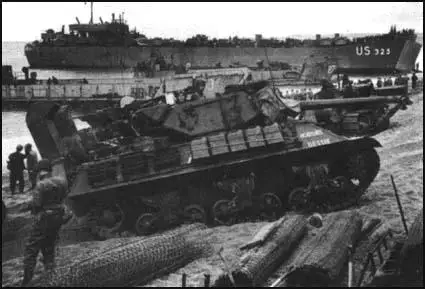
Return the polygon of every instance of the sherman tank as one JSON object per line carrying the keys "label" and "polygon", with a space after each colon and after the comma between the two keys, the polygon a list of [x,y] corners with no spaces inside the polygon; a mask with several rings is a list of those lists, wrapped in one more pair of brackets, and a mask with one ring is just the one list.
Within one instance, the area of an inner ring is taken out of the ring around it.
{"label": "sherman tank", "polygon": [[[396,114],[399,110],[406,110],[408,105],[413,103],[408,96],[407,91],[407,86],[398,86],[393,88],[390,92],[384,91],[380,88],[374,88],[372,83],[370,82],[356,86],[346,86],[344,90],[338,90],[329,80],[323,79],[321,80],[322,87],[320,91],[311,97],[300,97],[292,99],[283,98],[282,101],[300,113],[299,118],[311,121],[335,133],[347,136],[372,135],[383,131],[389,128],[390,122],[390,118]],[[393,94],[397,91],[397,95]]]}
{"label": "sherman tank", "polygon": [[144,106],[136,102],[122,108],[113,108],[79,116],[80,121],[88,123],[86,128],[78,130],[69,107],[52,104],[32,103],[27,113],[26,122],[42,157],[52,160],[54,164],[54,174],[67,177],[69,189],[67,203],[77,217],[84,217],[95,235],[109,236],[121,231],[132,231],[140,235],[145,235],[183,223],[202,222],[212,225],[226,225],[254,219],[276,219],[288,210],[325,212],[346,207],[355,204],[372,182],[379,171],[380,161],[375,148],[382,146],[375,139],[368,137],[347,139],[308,121],[294,119],[297,113],[281,102],[278,90],[264,83],[258,83],[218,95],[215,99],[192,101],[175,105],[160,104]]}
{"label": "sherman tank", "polygon": [[403,95],[401,96],[382,96],[353,98],[343,99],[345,98],[304,101],[300,101],[292,104],[292,106],[297,107],[300,112],[300,118],[315,122],[316,124],[337,134],[348,136],[373,135],[388,129],[390,125],[390,119],[400,110],[406,110],[408,105],[413,104],[408,96]]}

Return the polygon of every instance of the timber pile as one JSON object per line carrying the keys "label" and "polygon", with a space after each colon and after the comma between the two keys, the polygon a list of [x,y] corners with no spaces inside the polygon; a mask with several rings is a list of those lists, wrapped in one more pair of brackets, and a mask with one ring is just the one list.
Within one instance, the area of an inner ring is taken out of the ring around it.
{"label": "timber pile", "polygon": [[337,280],[340,275],[341,270],[344,266],[348,258],[348,246],[355,246],[357,242],[362,236],[362,218],[356,211],[346,211],[328,215],[324,222],[323,227],[314,232],[315,234],[304,239],[303,241],[292,254],[290,259],[285,263],[286,277],[279,285],[282,286],[304,286],[308,287],[315,286],[330,286]]}
{"label": "timber pile", "polygon": [[206,254],[211,254],[212,247],[203,238],[206,226],[202,224],[193,224],[191,225],[182,227],[167,233],[150,237],[132,238],[117,241],[108,247],[68,266],[60,267],[44,275],[37,286],[80,287],[119,286],[139,285],[147,282],[159,276],[173,271]]}
{"label": "timber pile", "polygon": [[[251,242],[241,247],[241,250],[248,250],[240,259],[238,269],[228,273],[232,275],[235,286],[260,286],[269,276],[285,259],[304,236],[307,230],[307,221],[304,216],[299,215],[295,216],[286,216],[275,222],[268,224],[258,232]],[[214,287],[222,287],[231,285],[229,275],[221,275],[214,284]]]}

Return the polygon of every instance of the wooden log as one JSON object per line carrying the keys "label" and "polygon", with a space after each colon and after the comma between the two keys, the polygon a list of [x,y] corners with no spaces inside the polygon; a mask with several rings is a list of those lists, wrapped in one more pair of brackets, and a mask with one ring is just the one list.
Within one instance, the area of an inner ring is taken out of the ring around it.
{"label": "wooden log", "polygon": [[253,239],[244,245],[240,247],[240,250],[246,250],[260,245],[264,243],[277,229],[282,223],[285,219],[285,217],[282,217],[282,218],[274,222],[269,223],[262,227],[260,229],[253,238]]}
{"label": "wooden log", "polygon": [[[284,220],[280,220],[281,224],[273,235],[269,237],[268,241],[261,246],[250,249],[241,259],[238,268],[231,273],[236,284],[236,286],[260,286],[280,264],[293,250],[304,236],[307,230],[307,218],[301,215],[286,216]],[[218,287],[229,285],[228,277],[220,276],[213,286]]]}
{"label": "wooden log", "polygon": [[286,263],[288,273],[284,283],[288,286],[328,286],[339,277],[341,270],[346,262],[348,255],[348,245],[354,246],[361,236],[362,223],[362,219],[357,212],[340,212],[327,216],[324,222],[324,226],[316,231],[315,235],[310,238],[305,238]]}

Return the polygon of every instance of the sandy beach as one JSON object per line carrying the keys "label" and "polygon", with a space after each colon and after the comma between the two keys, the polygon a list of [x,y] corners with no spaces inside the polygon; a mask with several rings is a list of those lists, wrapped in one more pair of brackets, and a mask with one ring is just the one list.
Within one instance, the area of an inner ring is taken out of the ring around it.
{"label": "sandy beach", "polygon": [[[414,104],[404,111],[399,111],[391,120],[391,128],[374,137],[382,144],[382,148],[377,148],[381,161],[381,168],[377,177],[362,199],[361,205],[357,208],[352,208],[369,217],[384,218],[396,232],[402,232],[403,228],[390,178],[393,174],[409,226],[423,204],[423,91],[411,96]],[[3,173],[3,184],[2,195],[9,212],[8,219],[3,229],[2,264],[2,286],[19,286],[22,276],[22,259],[23,243],[29,227],[31,218],[28,212],[21,212],[23,207],[30,200],[30,193],[11,197],[5,182],[8,178]],[[238,246],[249,240],[264,223],[244,223],[228,227],[218,227],[209,229],[209,241],[218,249],[221,245],[225,248],[223,254],[230,265],[236,264],[238,255]],[[205,274],[211,274],[212,279],[222,271],[223,266],[218,256],[213,256],[195,261],[171,274],[156,280],[145,286],[151,287],[168,286],[180,286],[182,272],[188,273],[187,286],[201,286]],[[70,228],[77,225],[74,219],[62,232],[61,243],[58,249],[58,266],[63,265],[84,255],[106,246],[111,241],[97,242],[92,240],[83,231],[73,237]],[[37,266],[37,276],[42,270],[42,266],[40,261]]]}

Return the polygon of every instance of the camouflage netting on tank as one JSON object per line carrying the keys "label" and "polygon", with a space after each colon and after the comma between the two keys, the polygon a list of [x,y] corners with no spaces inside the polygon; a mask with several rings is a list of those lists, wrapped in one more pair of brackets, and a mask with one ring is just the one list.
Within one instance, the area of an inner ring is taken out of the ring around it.
{"label": "camouflage netting on tank", "polygon": [[41,277],[40,281],[32,285],[43,286],[51,286],[68,287],[75,286],[80,287],[103,286],[120,286],[139,285],[147,282],[159,276],[173,271],[196,259],[212,253],[212,248],[206,239],[206,226],[202,224],[191,224],[163,234],[150,237],[119,239],[112,242],[108,247],[70,265],[57,268]]}

